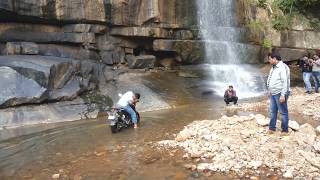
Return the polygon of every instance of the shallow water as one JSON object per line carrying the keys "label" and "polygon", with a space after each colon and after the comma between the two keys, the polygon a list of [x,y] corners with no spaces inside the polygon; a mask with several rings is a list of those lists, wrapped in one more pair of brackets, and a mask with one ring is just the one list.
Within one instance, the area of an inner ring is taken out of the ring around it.
{"label": "shallow water", "polygon": [[[70,178],[77,175],[81,176],[86,179],[117,179],[121,177],[132,179],[155,179],[169,178],[176,175],[179,172],[187,177],[191,172],[186,171],[183,167],[183,162],[180,156],[172,158],[157,151],[152,147],[152,143],[167,138],[173,138],[172,134],[180,131],[183,126],[196,119],[212,119],[220,117],[219,109],[224,106],[221,104],[211,105],[204,103],[199,103],[196,110],[193,105],[189,105],[175,109],[162,111],[143,113],[141,125],[137,130],[132,129],[128,129],[116,134],[111,134],[110,129],[106,124],[104,120],[95,120],[88,122],[75,122],[38,132],[5,140],[0,143],[0,169],[1,179],[18,179],[25,178],[46,179],[50,178],[52,174],[59,173]],[[39,127],[30,127],[28,131],[39,131]]]}
{"label": "shallow water", "polygon": [[[159,150],[152,145],[158,141],[166,139],[174,139],[173,135],[182,130],[184,126],[195,120],[218,119],[224,114],[229,116],[249,114],[251,112],[232,111],[225,111],[223,99],[210,91],[206,91],[207,87],[198,78],[192,79],[185,78],[181,81],[174,80],[176,73],[169,75],[153,74],[150,78],[157,93],[161,94],[169,102],[177,106],[172,109],[141,113],[141,126],[137,129],[127,129],[117,134],[111,134],[110,128],[104,119],[100,120],[91,120],[30,126],[13,129],[5,129],[0,131],[0,179],[51,179],[53,174],[60,174],[60,179],[197,179],[233,179],[238,177],[233,174],[223,174],[199,173],[186,169],[184,165],[193,161],[184,159],[183,152],[178,151],[172,152]],[[264,178],[280,177],[275,174],[262,170],[260,174],[249,174],[246,178],[257,176]],[[320,124],[304,117],[293,114],[292,118],[301,122],[309,122],[315,126]],[[258,99],[242,99],[239,103],[254,101]],[[268,114],[265,109],[258,113]]]}

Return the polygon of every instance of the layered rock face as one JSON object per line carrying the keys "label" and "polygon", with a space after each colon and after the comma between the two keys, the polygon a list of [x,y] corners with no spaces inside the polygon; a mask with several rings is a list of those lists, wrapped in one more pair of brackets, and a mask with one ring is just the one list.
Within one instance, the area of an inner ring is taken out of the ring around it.
{"label": "layered rock face", "polygon": [[[248,40],[256,43],[262,45],[267,42],[279,51],[286,61],[292,61],[298,59],[309,52],[317,52],[320,48],[320,32],[314,30],[311,26],[310,28],[309,20],[303,17],[297,17],[293,18],[292,23],[287,30],[279,31],[275,30],[272,26],[272,16],[273,14],[271,5],[264,9],[260,7],[245,0],[238,0],[239,12],[239,16],[243,24],[247,24],[252,30],[257,32],[251,32],[248,35]],[[272,4],[274,0],[268,0],[266,4]]]}
{"label": "layered rock face", "polygon": [[[91,59],[101,61],[105,64],[110,65],[121,63],[125,63],[128,54],[130,59],[133,56],[154,55],[157,60],[170,57],[175,58],[180,56],[180,52],[176,52],[174,49],[166,50],[156,50],[153,46],[153,41],[157,39],[184,40],[196,39],[190,28],[196,24],[196,10],[195,2],[191,0],[186,1],[178,0],[171,1],[167,0],[82,0],[35,0],[29,1],[25,0],[19,1],[7,0],[0,3],[0,19],[3,23],[0,24],[0,46],[1,54],[5,55],[14,54],[35,54],[47,56],[52,56],[77,59]],[[17,45],[17,42],[29,42],[35,43],[32,53],[24,52],[24,47]],[[202,59],[181,58],[185,62],[201,61]],[[193,42],[188,42],[192,47]]]}
{"label": "layered rock face", "polygon": [[[170,69],[172,65],[181,64],[199,63],[203,61],[202,48],[199,44],[196,31],[191,30],[197,22],[195,0],[19,0],[2,0],[0,4],[0,65],[1,79],[0,108],[8,108],[1,111],[0,127],[10,124],[19,125],[19,122],[49,122],[64,119],[61,115],[67,120],[74,120],[84,117],[93,117],[89,114],[98,108],[96,107],[87,109],[87,105],[91,103],[91,99],[80,99],[83,94],[91,90],[96,91],[101,90],[104,97],[110,96],[112,100],[119,90],[115,76],[120,73],[113,70],[119,67],[126,66],[133,69],[153,68],[157,66],[163,66]],[[163,48],[157,45],[168,41],[175,46]],[[182,48],[175,45],[181,43],[188,46],[188,48]],[[59,110],[60,103],[65,104]],[[40,109],[37,104],[43,104]],[[198,51],[194,57],[194,50]],[[56,113],[64,111],[69,113]],[[51,103],[47,105],[42,103]]]}

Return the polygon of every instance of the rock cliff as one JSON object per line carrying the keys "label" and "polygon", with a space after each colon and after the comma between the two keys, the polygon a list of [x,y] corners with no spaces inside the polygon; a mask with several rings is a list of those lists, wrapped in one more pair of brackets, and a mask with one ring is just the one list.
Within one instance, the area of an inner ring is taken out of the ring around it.
{"label": "rock cliff", "polygon": [[306,18],[303,14],[299,14],[294,16],[290,19],[290,23],[283,20],[283,22],[278,20],[281,25],[287,25],[286,29],[282,30],[281,29],[277,30],[273,27],[277,23],[275,17],[275,13],[282,14],[283,17],[283,12],[274,12],[276,11],[280,11],[271,6],[274,4],[274,0],[267,0],[263,6],[263,8],[253,1],[240,0],[238,1],[239,11],[239,15],[241,23],[249,28],[249,32],[247,36],[248,41],[264,46],[266,48],[275,48],[279,51],[286,61],[293,61],[298,59],[305,54],[310,53],[316,53],[320,48],[320,34],[319,30],[315,29],[310,26],[310,20]]}
{"label": "rock cliff", "polygon": [[[116,78],[123,72],[114,69],[124,65],[132,69],[151,68],[162,65],[169,69],[174,64],[182,64],[199,63],[203,60],[202,51],[196,33],[193,29],[197,22],[195,0],[18,0],[2,0],[0,4],[0,70],[2,75],[0,85],[3,93],[0,94],[0,108],[8,108],[1,111],[4,118],[0,120],[1,127],[11,124],[17,125],[21,122],[47,122],[64,119],[69,120],[74,120],[85,117],[95,117],[90,115],[99,107],[91,108],[86,107],[97,97],[87,96],[86,92],[91,90],[99,92],[100,88],[102,94],[113,98],[119,91]],[[176,43],[183,43],[189,47],[185,49],[175,47]],[[11,108],[27,104],[29,108]],[[42,109],[48,109],[47,113],[42,113]],[[36,104],[43,104],[41,108]],[[50,103],[48,106],[42,103]],[[60,108],[59,102],[63,104]],[[82,95],[83,99],[78,98]]]}

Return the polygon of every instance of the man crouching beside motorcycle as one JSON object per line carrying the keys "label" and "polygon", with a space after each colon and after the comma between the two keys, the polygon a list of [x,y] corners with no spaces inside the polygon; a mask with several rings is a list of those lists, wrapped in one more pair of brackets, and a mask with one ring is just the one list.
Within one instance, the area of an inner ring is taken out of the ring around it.
{"label": "man crouching beside motorcycle", "polygon": [[137,115],[136,111],[130,106],[134,106],[135,107],[137,102],[139,102],[140,96],[140,94],[138,93],[134,93],[131,91],[129,91],[124,94],[123,94],[117,103],[117,107],[118,106],[122,108],[130,114],[132,121],[134,125],[134,128],[137,128]]}

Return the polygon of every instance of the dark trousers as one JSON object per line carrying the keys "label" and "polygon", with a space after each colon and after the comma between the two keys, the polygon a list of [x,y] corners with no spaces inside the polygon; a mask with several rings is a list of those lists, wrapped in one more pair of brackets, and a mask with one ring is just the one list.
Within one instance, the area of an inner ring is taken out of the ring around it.
{"label": "dark trousers", "polygon": [[225,101],[227,105],[231,102],[234,102],[232,103],[237,104],[238,98],[239,97],[232,97],[228,98],[230,97],[225,97],[224,100]]}

